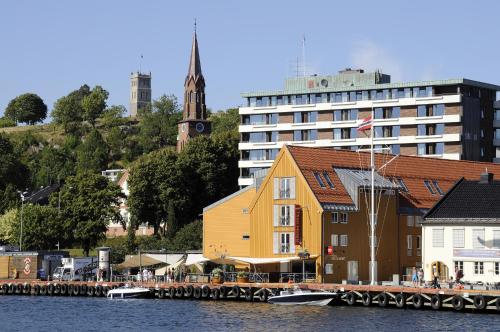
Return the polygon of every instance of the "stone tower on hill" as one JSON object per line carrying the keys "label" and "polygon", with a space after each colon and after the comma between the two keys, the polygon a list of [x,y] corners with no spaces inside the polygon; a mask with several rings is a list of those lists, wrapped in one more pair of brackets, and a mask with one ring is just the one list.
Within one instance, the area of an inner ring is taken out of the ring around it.
{"label": "stone tower on hill", "polygon": [[205,81],[202,73],[197,40],[196,28],[193,37],[190,61],[188,71],[184,85],[184,93],[183,116],[178,125],[177,152],[181,152],[186,143],[192,138],[198,135],[209,135],[211,130],[211,125],[207,118],[205,99]]}
{"label": "stone tower on hill", "polygon": [[136,117],[138,110],[143,108],[147,105],[151,103],[151,73],[148,74],[137,72],[131,74],[131,83],[130,104],[130,108],[129,112],[131,117]]}

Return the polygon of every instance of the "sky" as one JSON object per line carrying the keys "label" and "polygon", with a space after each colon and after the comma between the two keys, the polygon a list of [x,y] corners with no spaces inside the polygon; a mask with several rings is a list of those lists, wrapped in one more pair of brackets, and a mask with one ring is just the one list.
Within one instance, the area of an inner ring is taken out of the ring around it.
{"label": "sky", "polygon": [[242,92],[282,89],[284,78],[296,75],[296,58],[302,58],[302,40],[305,35],[305,63],[308,74],[330,75],[346,67],[380,70],[392,76],[392,82],[463,77],[500,85],[499,1],[490,0],[394,1],[332,1],[256,0],[248,1],[214,0],[167,1],[91,0],[81,1],[31,0],[4,1],[0,13],[0,39],[2,43],[0,62],[0,115],[10,100],[23,93],[32,92],[42,97],[51,111],[55,100],[84,85],[100,85],[110,92],[108,104],[129,106],[130,73],[139,70],[152,73],[153,99],[167,93],[182,97],[184,80],[187,73],[195,17],[203,73],[206,81],[206,104],[214,111],[243,105]]}

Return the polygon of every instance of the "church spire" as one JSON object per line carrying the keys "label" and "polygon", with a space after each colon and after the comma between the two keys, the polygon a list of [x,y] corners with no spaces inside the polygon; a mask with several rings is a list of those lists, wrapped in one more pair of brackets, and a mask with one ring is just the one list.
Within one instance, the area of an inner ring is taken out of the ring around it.
{"label": "church spire", "polygon": [[200,77],[203,78],[199,53],[198,46],[196,28],[196,19],[195,21],[193,39],[192,44],[190,61],[189,65],[188,72],[186,79],[186,83],[192,77],[195,81],[196,82]]}

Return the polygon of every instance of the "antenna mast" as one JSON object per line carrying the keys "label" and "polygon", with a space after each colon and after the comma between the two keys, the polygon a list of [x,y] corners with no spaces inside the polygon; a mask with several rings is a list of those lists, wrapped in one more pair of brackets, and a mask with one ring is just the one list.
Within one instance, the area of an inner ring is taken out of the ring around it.
{"label": "antenna mast", "polygon": [[302,57],[303,75],[305,78],[306,74],[306,64],[305,51],[305,47],[306,39],[305,34],[303,34],[302,43]]}

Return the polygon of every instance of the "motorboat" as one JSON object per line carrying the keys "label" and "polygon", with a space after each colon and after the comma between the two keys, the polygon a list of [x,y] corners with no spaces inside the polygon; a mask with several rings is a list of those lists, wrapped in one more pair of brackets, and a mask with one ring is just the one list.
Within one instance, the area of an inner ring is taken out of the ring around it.
{"label": "motorboat", "polygon": [[280,295],[269,297],[268,302],[273,304],[288,305],[308,305],[325,306],[329,304],[333,299],[337,297],[337,294],[335,293],[324,291],[314,291],[297,288],[291,289],[280,291]]}
{"label": "motorboat", "polygon": [[121,299],[138,298],[142,298],[146,297],[151,294],[150,293],[150,289],[148,288],[134,286],[126,285],[121,287],[114,289],[109,290],[107,294],[107,298],[114,299]]}

